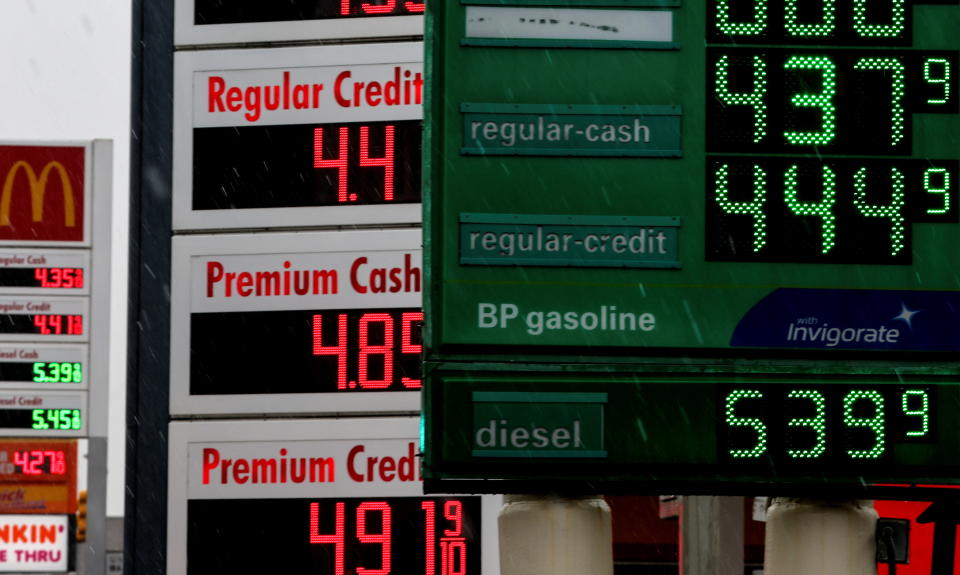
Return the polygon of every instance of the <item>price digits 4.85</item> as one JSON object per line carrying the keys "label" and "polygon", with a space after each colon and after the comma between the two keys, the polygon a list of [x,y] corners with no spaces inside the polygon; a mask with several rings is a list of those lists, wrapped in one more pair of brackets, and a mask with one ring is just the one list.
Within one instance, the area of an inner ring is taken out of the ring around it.
{"label": "price digits 4.85", "polygon": [[765,462],[771,460],[789,463],[828,461],[835,463],[879,462],[892,456],[892,443],[936,441],[936,404],[933,389],[929,387],[866,386],[856,387],[837,385],[819,387],[783,385],[765,386],[743,385],[721,392],[720,454],[724,459],[742,462]]}

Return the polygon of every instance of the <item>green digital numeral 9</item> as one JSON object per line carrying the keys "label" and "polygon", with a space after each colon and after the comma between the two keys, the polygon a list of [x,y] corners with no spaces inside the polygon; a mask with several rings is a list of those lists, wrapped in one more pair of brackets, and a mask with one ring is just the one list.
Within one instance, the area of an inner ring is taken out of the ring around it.
{"label": "green digital numeral 9", "polygon": [[[859,450],[847,448],[846,452],[852,459],[879,459],[885,451],[885,431],[884,398],[880,393],[874,390],[855,390],[846,394],[843,399],[843,424],[849,428],[863,427],[872,431],[876,440],[871,448]],[[864,417],[858,417],[853,414],[858,403],[865,401],[872,402],[873,415]]]}
{"label": "green digital numeral 9", "polygon": [[928,392],[924,390],[912,389],[904,391],[901,400],[901,407],[903,412],[906,416],[918,418],[918,428],[906,432],[906,436],[916,438],[926,436],[930,430],[930,400]]}
{"label": "green digital numeral 9", "polygon": [[950,89],[952,74],[949,60],[942,58],[930,58],[924,59],[923,72],[924,79],[928,84],[941,86],[943,92],[941,98],[931,98],[927,99],[927,104],[934,105],[943,105],[947,104],[951,96]]}

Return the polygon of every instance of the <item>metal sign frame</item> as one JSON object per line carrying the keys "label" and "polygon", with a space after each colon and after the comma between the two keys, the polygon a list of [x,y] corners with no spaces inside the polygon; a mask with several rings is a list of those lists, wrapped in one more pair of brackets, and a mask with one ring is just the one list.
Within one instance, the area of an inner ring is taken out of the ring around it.
{"label": "metal sign frame", "polygon": [[345,18],[318,20],[201,25],[196,24],[191,17],[194,12],[195,0],[176,0],[174,11],[174,42],[177,47],[216,44],[240,44],[266,42],[367,39],[378,38],[418,36],[423,34],[423,16],[415,15]]}
{"label": "metal sign frame", "polygon": [[[326,254],[335,255],[379,252],[420,251],[421,234],[419,229],[403,230],[337,231],[255,234],[231,234],[176,237],[173,242],[171,303],[170,414],[177,415],[296,414],[327,415],[343,413],[414,412],[420,408],[420,391],[410,391],[357,393],[341,396],[328,393],[308,394],[190,395],[190,315],[195,306],[191,294],[197,279],[191,276],[191,259],[209,256],[258,256],[284,254]],[[386,294],[363,295],[361,307],[420,307],[421,294]],[[310,301],[308,295],[306,300],[296,301],[295,296],[289,296],[289,301],[258,302],[255,297],[239,306],[219,307],[215,311],[270,310],[304,309],[302,301]],[[337,294],[337,306],[351,307],[350,294]]]}
{"label": "metal sign frame", "polygon": [[[187,575],[187,504],[189,499],[190,477],[185,471],[191,444],[214,442],[246,442],[297,441],[306,438],[323,438],[320,440],[371,440],[406,439],[419,443],[419,419],[415,417],[399,418],[356,418],[341,420],[294,420],[272,421],[251,421],[209,422],[175,422],[170,425],[168,480],[167,572],[171,575]],[[482,564],[482,575],[499,575],[499,549],[497,533],[497,515],[502,501],[501,497],[484,496],[482,500],[481,526]],[[402,496],[424,497],[419,485],[410,485],[409,492]],[[371,496],[384,496],[382,490],[378,490]],[[278,497],[264,493],[263,498]],[[392,491],[390,496],[398,495]]]}
{"label": "metal sign frame", "polygon": [[[278,69],[292,70],[321,69],[336,70],[353,66],[407,64],[420,66],[423,59],[421,42],[403,42],[390,44],[369,44],[357,46],[320,46],[243,50],[226,50],[191,52],[177,52],[174,57],[173,229],[198,231],[295,228],[354,225],[417,224],[421,219],[421,204],[296,207],[288,208],[193,210],[192,206],[193,186],[193,130],[196,125],[194,77],[205,72],[251,72]],[[300,123],[400,120],[422,120],[422,106],[405,106],[400,109],[356,110],[329,109],[321,107],[304,111],[285,110],[286,115],[295,115]],[[272,121],[262,118],[246,125],[268,125]]]}

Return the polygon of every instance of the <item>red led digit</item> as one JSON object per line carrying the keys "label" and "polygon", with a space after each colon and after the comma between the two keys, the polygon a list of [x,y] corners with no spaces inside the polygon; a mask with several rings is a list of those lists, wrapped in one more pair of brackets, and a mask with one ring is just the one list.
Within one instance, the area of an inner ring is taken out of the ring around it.
{"label": "red led digit", "polygon": [[63,270],[60,268],[52,268],[50,271],[50,282],[48,287],[63,287]]}
{"label": "red led digit", "polygon": [[385,4],[379,5],[373,4],[369,2],[364,2],[361,7],[365,14],[387,14],[393,12],[396,7],[396,0],[388,0]]}
{"label": "red led digit", "polygon": [[22,451],[16,451],[14,454],[14,463],[21,468],[21,473],[27,475],[33,475],[41,473],[32,469],[31,456],[31,452]]}
{"label": "red led digit", "polygon": [[83,333],[82,316],[78,315],[72,315],[68,317],[68,334],[73,335],[80,335]]}
{"label": "red led digit", "polygon": [[62,287],[67,288],[74,288],[74,269],[63,269],[62,274],[63,280]]}
{"label": "red led digit", "polygon": [[53,333],[58,335],[63,333],[63,316],[57,315],[48,316],[48,321],[50,328]]}
{"label": "red led digit", "polygon": [[435,558],[436,536],[436,528],[435,524],[436,518],[435,502],[431,501],[423,501],[421,507],[425,513],[425,575],[435,575]]}
{"label": "red led digit", "polygon": [[[412,343],[412,328],[414,324],[423,322],[423,312],[404,312],[401,318],[401,354],[413,354],[419,356],[422,351],[422,345]],[[406,389],[420,389],[422,386],[421,380],[404,377],[400,380]]]}
{"label": "red led digit", "polygon": [[338,345],[323,346],[322,327],[322,314],[315,314],[313,317],[313,354],[318,356],[333,355],[337,356],[338,361],[337,378],[337,388],[341,390],[347,389],[347,314],[339,314],[338,319]]}
{"label": "red led digit", "polygon": [[344,575],[344,530],[345,520],[344,503],[340,502],[336,503],[335,514],[335,531],[331,534],[323,534],[319,533],[319,503],[314,502],[310,504],[310,544],[324,544],[333,543],[335,546],[335,566],[334,575]]}
{"label": "red led digit", "polygon": [[84,277],[82,268],[75,268],[75,287],[79,289],[84,287]]}
{"label": "red led digit", "polygon": [[419,13],[424,13],[425,9],[425,4],[423,1],[415,0],[407,0],[404,2],[404,6],[407,11],[414,14]]}
{"label": "red led digit", "polygon": [[341,0],[341,7],[340,12],[341,16],[350,16],[350,0]]}
{"label": "red led digit", "polygon": [[441,558],[441,575],[466,575],[466,570],[467,552],[465,539],[461,537],[447,540],[446,538],[440,540]]}
{"label": "red led digit", "polygon": [[[387,502],[363,502],[357,507],[356,516],[356,534],[361,543],[367,543],[380,544],[382,561],[380,569],[373,569],[357,566],[356,571],[358,575],[388,575],[391,569],[392,510]],[[366,533],[366,520],[368,511],[375,512],[381,512],[382,522],[382,528],[379,534]]]}
{"label": "red led digit", "polygon": [[51,334],[49,327],[47,325],[47,316],[43,315],[35,315],[33,318],[33,322],[35,327],[39,328],[39,333],[45,335]]}
{"label": "red led digit", "polygon": [[394,165],[395,143],[394,135],[395,127],[389,124],[385,128],[385,155],[381,158],[369,158],[369,128],[365,126],[360,127],[360,167],[383,167],[385,171],[384,176],[384,201],[392,201],[394,198]]}
{"label": "red led digit", "polygon": [[35,277],[40,283],[40,287],[45,288],[50,287],[48,284],[47,277],[48,273],[46,268],[36,268],[34,273]]}
{"label": "red led digit", "polygon": [[453,522],[453,527],[444,530],[444,536],[460,536],[462,533],[462,502],[454,500],[452,501],[447,501],[444,506],[444,515],[446,519]]}
{"label": "red led digit", "polygon": [[[348,171],[348,127],[341,127],[339,130],[339,157],[334,159],[323,158],[323,128],[315,128],[314,143],[314,168],[332,168],[337,169],[338,177],[338,201],[345,204],[348,200],[347,177]],[[348,199],[354,200],[357,198],[353,197]]]}
{"label": "red led digit", "polygon": [[45,451],[43,456],[49,457],[50,463],[50,473],[53,475],[62,475],[66,473],[66,468],[64,452],[62,451]]}
{"label": "red led digit", "polygon": [[[393,381],[393,347],[394,343],[393,324],[393,319],[389,313],[367,313],[361,317],[359,326],[360,338],[359,371],[360,375],[359,379],[360,387],[364,389],[387,389]],[[382,355],[384,362],[384,376],[382,380],[369,380],[368,364],[370,355]],[[382,322],[384,326],[384,345],[369,345],[369,323]]]}

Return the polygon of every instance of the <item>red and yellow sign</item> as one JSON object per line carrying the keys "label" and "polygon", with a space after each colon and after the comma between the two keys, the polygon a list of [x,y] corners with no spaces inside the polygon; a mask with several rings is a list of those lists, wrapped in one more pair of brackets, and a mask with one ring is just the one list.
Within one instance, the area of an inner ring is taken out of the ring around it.
{"label": "red and yellow sign", "polygon": [[0,146],[0,240],[78,242],[84,239],[85,176],[84,168],[85,147],[39,146]]}

